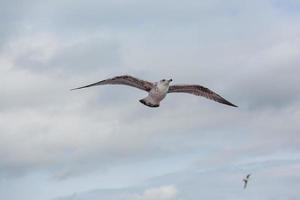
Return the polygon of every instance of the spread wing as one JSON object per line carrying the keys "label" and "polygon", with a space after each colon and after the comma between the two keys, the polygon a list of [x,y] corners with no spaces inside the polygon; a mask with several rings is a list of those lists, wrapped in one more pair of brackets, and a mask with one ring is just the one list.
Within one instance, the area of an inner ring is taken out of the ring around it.
{"label": "spread wing", "polygon": [[199,96],[202,96],[220,103],[235,107],[237,107],[237,106],[231,103],[219,95],[205,87],[198,85],[173,85],[169,87],[169,93],[187,93]]}
{"label": "spread wing", "polygon": [[80,87],[72,89],[71,90],[81,89],[84,88],[101,85],[109,85],[107,84],[116,85],[125,85],[137,88],[143,90],[148,91],[152,90],[151,89],[154,85],[153,83],[136,78],[128,75],[124,75],[122,76],[118,76],[108,79],[107,79],[94,83]]}

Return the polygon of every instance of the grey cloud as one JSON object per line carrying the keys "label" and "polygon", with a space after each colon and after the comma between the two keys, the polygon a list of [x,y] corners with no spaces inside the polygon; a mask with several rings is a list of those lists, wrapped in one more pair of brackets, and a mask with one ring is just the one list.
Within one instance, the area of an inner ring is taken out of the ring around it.
{"label": "grey cloud", "polygon": [[[239,84],[235,86],[236,90],[239,94],[243,94],[242,98],[246,98],[252,101],[249,105],[252,108],[271,107],[280,107],[289,105],[297,102],[299,98],[299,87],[297,87],[297,79],[296,74],[300,73],[298,67],[300,61],[297,55],[299,53],[296,47],[299,42],[297,39],[292,41],[293,40],[288,39],[261,51],[244,63],[250,67],[239,75]],[[242,90],[246,91],[248,92],[242,92]]]}
{"label": "grey cloud", "polygon": [[115,68],[120,66],[119,46],[118,42],[107,37],[88,36],[80,36],[73,38],[58,38],[50,34],[39,34],[32,36],[26,36],[18,38],[12,43],[8,43],[2,51],[8,56],[13,55],[12,62],[14,63],[14,67],[35,72],[59,72],[76,74],[81,73],[81,74],[89,72],[92,70],[94,74],[100,68]]}
{"label": "grey cloud", "polygon": [[[295,170],[299,168],[299,156],[298,159],[285,159],[281,160],[272,158],[271,159],[265,158],[259,161],[255,161],[237,165],[232,163],[228,163],[204,169],[200,166],[186,170],[153,178],[143,183],[143,186],[136,187],[134,186],[127,188],[111,190],[98,190],[88,191],[67,197],[62,197],[58,199],[78,199],[82,200],[94,198],[121,199],[141,199],[148,197],[152,200],[151,196],[148,192],[144,192],[144,195],[140,195],[141,191],[147,191],[151,188],[158,189],[165,185],[174,185],[178,192],[173,192],[175,199],[188,199],[195,200],[200,198],[219,199],[251,199],[255,198],[274,199],[279,200],[287,198],[292,199],[298,195],[297,186],[296,182],[300,180]],[[253,174],[252,175],[246,192],[243,188],[242,178],[249,172]]]}
{"label": "grey cloud", "polygon": [[[166,1],[158,3],[151,1],[137,2],[139,1],[104,1],[98,2],[100,1],[89,0],[91,1],[79,2],[72,2],[71,4],[67,1],[53,2],[53,1],[37,5],[35,12],[40,15],[50,17],[45,19],[51,23],[59,24],[63,29],[72,28],[97,29],[104,27],[102,26],[127,27],[139,27],[151,22],[160,23],[162,22],[167,23],[179,23],[183,21],[188,21],[195,20],[195,16],[203,16],[203,13],[207,14],[207,10],[211,10],[217,13],[219,7],[223,6],[218,6],[220,1],[215,1],[211,4],[197,1],[190,1],[185,4],[179,6],[170,1]],[[70,8],[66,13],[65,7]],[[218,7],[216,10],[214,6]]]}
{"label": "grey cloud", "polygon": [[[287,9],[277,5],[272,1],[237,2],[205,1],[189,1],[178,5],[173,2],[101,1],[72,2],[68,1],[35,2],[25,1],[15,10],[13,1],[0,14],[5,16],[1,30],[6,29],[1,40],[0,67],[1,90],[0,99],[0,164],[1,178],[18,180],[25,175],[30,176],[36,173],[47,174],[55,184],[85,176],[99,170],[103,175],[114,167],[151,161],[160,166],[162,158],[169,162],[173,156],[179,158],[191,156],[199,170],[229,163],[237,163],[278,152],[290,153],[299,151],[299,88],[298,84],[299,40],[298,15],[289,15]],[[185,95],[169,95],[159,109],[150,110],[136,101],[144,96],[144,92],[124,87],[101,87],[73,92],[68,89],[84,84],[124,73],[154,81],[164,78],[173,78],[175,83],[199,83],[216,91],[240,107],[232,109],[198,97]],[[232,195],[236,190],[229,187],[229,182],[246,172],[241,170],[238,175],[229,170],[229,175],[224,172],[201,174],[185,174],[157,181],[153,186],[168,185],[178,183],[188,199],[198,198],[226,197],[239,200],[240,191]],[[279,190],[278,197],[263,196],[272,199],[279,199],[289,192],[291,197],[295,194],[293,188],[284,187],[299,180],[283,174],[285,169],[297,170],[296,163],[293,167],[282,167],[278,184],[273,185],[264,172],[260,172],[265,181],[260,186],[272,194],[272,186]],[[263,189],[256,188],[248,198],[258,198]],[[275,163],[266,166],[275,174],[280,166]],[[125,194],[143,194],[145,187]],[[211,194],[198,192],[200,187],[208,191],[218,191]],[[250,169],[257,161],[252,164],[238,166]],[[111,192],[117,197],[122,190]],[[200,180],[208,180],[207,184]]]}
{"label": "grey cloud", "polygon": [[[29,68],[29,71],[24,73],[18,66],[9,72],[9,76],[4,76],[5,83],[10,83],[2,95],[3,109],[7,111],[2,114],[3,127],[4,137],[10,134],[15,135],[14,139],[18,140],[18,130],[10,130],[11,121],[15,122],[23,131],[22,137],[32,137],[31,131],[43,138],[42,144],[51,148],[40,155],[34,154],[22,163],[17,165],[4,157],[2,161],[3,171],[12,174],[18,174],[17,171],[27,171],[31,169],[44,169],[50,167],[56,177],[69,177],[89,171],[96,165],[108,166],[123,157],[122,162],[127,162],[147,156],[148,158],[170,153],[176,153],[182,151],[190,151],[199,146],[219,149],[224,146],[233,146],[238,143],[237,149],[231,147],[229,153],[238,152],[244,148],[246,153],[249,149],[258,148],[252,153],[270,152],[282,145],[290,144],[289,137],[296,138],[296,131],[298,127],[294,122],[298,117],[297,112],[293,115],[289,115],[290,106],[270,112],[266,109],[250,111],[242,107],[236,110],[227,109],[219,105],[197,97],[169,95],[157,114],[154,110],[149,111],[137,102],[138,95],[145,95],[136,89],[118,87],[112,88],[104,87],[72,93],[68,91],[72,84],[79,84],[77,78],[67,76],[63,81],[59,76],[50,76],[45,73],[36,73],[36,68]],[[84,139],[84,132],[91,133],[90,137],[97,137],[99,128],[91,122],[102,122],[102,120],[117,122],[118,126],[107,124],[116,128],[110,132],[103,131],[105,141],[110,141],[108,146],[95,143],[91,145],[92,149],[82,152],[79,161],[74,157],[77,153],[78,145],[87,145],[90,140],[83,140],[83,143],[71,138],[81,135]],[[245,90],[255,92],[251,97],[242,101],[245,105],[250,102],[256,102],[257,92],[242,84],[237,84],[240,88],[231,91],[227,96],[233,96],[237,93],[244,96]],[[66,156],[70,158],[62,162],[66,158],[59,156],[45,162],[40,158],[58,154],[64,150],[56,147],[58,143],[75,151],[66,151]],[[85,83],[89,80],[97,80],[98,75],[90,75],[80,77]],[[186,80],[186,77],[193,77],[193,71],[187,72],[185,76],[179,77],[178,82]],[[90,165],[86,166],[78,164],[84,160],[94,159]],[[67,163],[74,163],[72,168],[67,167],[61,171],[56,170]],[[34,110],[32,120],[27,120],[28,109]],[[279,123],[283,119],[289,119],[289,123],[283,126]],[[4,152],[15,151],[11,148],[4,145]],[[288,133],[287,139],[281,140],[283,131]],[[256,77],[256,70],[252,70],[249,77]],[[27,147],[15,143],[23,152]],[[216,142],[214,137],[223,138],[222,143]],[[274,72],[281,73],[282,69],[276,66]],[[198,104],[202,106],[196,109],[192,108],[192,104]],[[139,127],[147,127],[141,135]],[[255,83],[264,83],[266,79],[262,78]],[[194,138],[193,142],[183,136],[189,136]],[[65,142],[61,143],[59,135],[63,136]],[[61,88],[66,82],[70,87]],[[9,109],[10,105],[21,110]],[[28,140],[37,146],[37,144],[33,139]],[[293,75],[293,68],[287,72]],[[73,123],[78,124],[75,128],[70,125]],[[45,139],[53,136],[53,141]],[[211,68],[204,72],[212,73]],[[299,145],[295,142],[290,148]],[[18,85],[12,84],[18,79]],[[196,82],[196,77],[189,81]],[[164,140],[160,139],[159,135],[164,136]],[[168,74],[165,68],[162,73]],[[237,79],[236,81],[243,82],[244,80]],[[254,145],[248,146],[249,141]],[[273,96],[272,104],[276,100]],[[17,152],[10,157],[17,156]],[[14,165],[21,167],[15,169]],[[256,138],[261,138],[258,143]],[[201,112],[201,120],[198,119]],[[290,88],[295,86],[291,83]],[[182,143],[183,137],[186,142]],[[9,112],[14,110],[15,114]],[[235,130],[231,131],[234,125]],[[269,137],[273,138],[269,142]],[[4,139],[4,143],[9,142]],[[181,148],[176,148],[180,144]],[[115,101],[111,102],[112,97]],[[202,128],[197,131],[198,127]],[[173,126],[169,126],[170,122]],[[135,138],[134,142],[131,138]]]}
{"label": "grey cloud", "polygon": [[8,41],[13,40],[18,36],[22,35],[27,31],[31,29],[34,24],[34,20],[35,21],[41,18],[42,17],[35,17],[31,18],[30,15],[36,11],[34,11],[35,5],[39,2],[35,0],[13,0],[11,1],[1,1],[0,4],[0,21],[1,25],[0,30],[0,50],[7,42]]}

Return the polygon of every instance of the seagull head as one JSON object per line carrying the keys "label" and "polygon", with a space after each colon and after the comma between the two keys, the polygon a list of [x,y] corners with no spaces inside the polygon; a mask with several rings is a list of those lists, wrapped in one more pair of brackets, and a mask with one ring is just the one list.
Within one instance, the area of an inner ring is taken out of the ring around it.
{"label": "seagull head", "polygon": [[171,84],[169,83],[172,82],[172,79],[166,80],[168,79],[162,79],[161,81],[160,79],[160,84],[167,85]]}

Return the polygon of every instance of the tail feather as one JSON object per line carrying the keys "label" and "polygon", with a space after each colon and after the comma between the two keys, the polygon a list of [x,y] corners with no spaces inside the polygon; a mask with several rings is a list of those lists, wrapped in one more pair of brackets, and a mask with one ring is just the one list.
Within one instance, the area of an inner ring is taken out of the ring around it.
{"label": "tail feather", "polygon": [[148,97],[147,97],[143,99],[138,100],[141,102],[141,103],[147,106],[152,107],[159,107],[159,104],[154,103],[150,101]]}

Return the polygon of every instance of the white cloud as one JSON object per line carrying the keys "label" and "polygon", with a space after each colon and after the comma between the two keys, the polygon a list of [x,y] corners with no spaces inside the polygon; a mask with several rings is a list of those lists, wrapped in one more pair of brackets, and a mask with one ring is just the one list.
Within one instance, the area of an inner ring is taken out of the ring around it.
{"label": "white cloud", "polygon": [[178,192],[175,186],[171,185],[168,186],[163,186],[156,188],[152,188],[145,190],[143,194],[139,195],[137,195],[129,200],[173,200],[177,199],[178,195]]}

